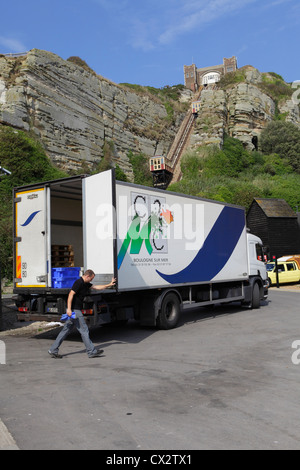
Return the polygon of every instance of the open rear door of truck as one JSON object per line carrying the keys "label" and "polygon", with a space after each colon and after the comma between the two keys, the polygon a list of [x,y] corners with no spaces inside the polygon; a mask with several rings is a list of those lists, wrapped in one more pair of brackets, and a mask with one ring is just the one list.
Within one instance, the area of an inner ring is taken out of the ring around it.
{"label": "open rear door of truck", "polygon": [[48,224],[47,201],[47,188],[43,186],[29,190],[16,189],[14,200],[15,227],[14,248],[14,270],[15,276],[14,285],[18,288],[43,288],[48,287],[49,261],[48,258],[48,232],[47,228]]}
{"label": "open rear door of truck", "polygon": [[83,181],[83,235],[84,257],[84,269],[92,269],[95,273],[94,284],[106,284],[110,282],[112,277],[117,277],[116,260],[116,254],[115,199],[115,186],[114,171],[110,170],[87,177]]}

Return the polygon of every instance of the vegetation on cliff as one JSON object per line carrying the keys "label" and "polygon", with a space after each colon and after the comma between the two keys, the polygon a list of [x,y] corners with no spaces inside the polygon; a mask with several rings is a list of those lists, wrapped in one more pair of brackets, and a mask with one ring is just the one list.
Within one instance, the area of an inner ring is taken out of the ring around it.
{"label": "vegetation on cliff", "polygon": [[[260,73],[257,70],[259,77],[255,84],[259,89],[273,100],[275,104],[275,120],[285,120],[286,115],[279,112],[279,103],[291,99],[294,90],[291,85],[285,82],[282,76],[274,72]],[[247,71],[256,69],[250,66],[244,66],[236,71],[223,75],[217,85],[219,89],[227,90],[240,83],[247,82]]]}
{"label": "vegetation on cliff", "polygon": [[174,124],[176,120],[176,116],[180,113],[186,112],[188,108],[188,104],[180,102],[181,94],[185,87],[181,84],[173,86],[167,86],[160,88],[156,88],[148,86],[144,86],[133,84],[125,83],[121,83],[120,86],[127,88],[134,91],[138,94],[142,96],[148,96],[152,99],[154,99],[159,103],[164,104],[167,114],[167,119],[168,123]]}
{"label": "vegetation on cliff", "polygon": [[191,152],[187,152],[182,160],[181,168],[183,176],[181,181],[170,186],[169,190],[176,191],[197,196],[240,205],[249,208],[254,197],[277,198],[285,199],[294,211],[300,208],[300,131],[295,125],[278,121],[269,124],[261,135],[261,150],[250,152],[245,150],[241,142],[235,138],[226,137],[222,149],[216,146],[203,147]]}
{"label": "vegetation on cliff", "polygon": [[282,159],[288,162],[296,173],[300,174],[300,129],[290,122],[284,122],[274,121],[269,124],[265,130],[261,133],[260,140],[261,151],[265,154],[275,153]]}
{"label": "vegetation on cliff", "polygon": [[84,60],[77,56],[72,56],[68,58],[67,61],[74,63],[74,64],[83,68],[90,73],[94,74],[92,75],[96,75],[96,74],[93,70]]}
{"label": "vegetation on cliff", "polygon": [[[280,75],[273,72],[263,73],[258,72],[261,77],[261,80],[257,80],[256,86],[257,86],[265,93],[269,95],[272,99],[277,100],[290,98],[293,94],[293,90],[290,84],[286,83]],[[227,89],[239,83],[246,82],[247,80],[247,70],[250,69],[256,70],[254,68],[249,66],[246,66],[241,68],[234,72],[226,73],[228,74],[223,75],[217,85],[220,89]]]}
{"label": "vegetation on cliff", "polygon": [[65,177],[69,176],[52,165],[45,153],[43,147],[35,139],[24,132],[20,131],[4,126],[0,126],[0,166],[10,171],[11,175],[3,175],[0,179],[0,259],[2,270],[2,275],[12,279],[12,191],[13,187],[20,186],[31,183]]}

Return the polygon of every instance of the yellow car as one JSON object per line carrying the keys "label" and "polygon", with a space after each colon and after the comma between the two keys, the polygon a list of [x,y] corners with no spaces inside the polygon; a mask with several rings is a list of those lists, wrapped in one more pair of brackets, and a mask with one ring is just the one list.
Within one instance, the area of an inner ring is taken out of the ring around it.
{"label": "yellow car", "polygon": [[[300,270],[296,262],[292,261],[286,262],[281,262],[281,261],[277,263],[278,269],[279,284],[289,283],[300,282]],[[267,269],[269,281],[270,285],[273,285],[277,283],[276,277],[275,262],[268,262],[267,265]]]}

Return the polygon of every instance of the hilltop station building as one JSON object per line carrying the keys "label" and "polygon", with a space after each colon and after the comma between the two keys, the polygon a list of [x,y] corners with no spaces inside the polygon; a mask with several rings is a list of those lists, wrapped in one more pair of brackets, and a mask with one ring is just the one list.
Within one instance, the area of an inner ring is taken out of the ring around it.
{"label": "hilltop station building", "polygon": [[195,64],[190,65],[188,66],[184,65],[184,74],[185,86],[194,92],[198,90],[200,86],[205,86],[213,84],[218,82],[222,76],[228,73],[237,71],[237,58],[234,56],[230,58],[223,58],[223,63],[224,64],[201,68],[197,68]]}

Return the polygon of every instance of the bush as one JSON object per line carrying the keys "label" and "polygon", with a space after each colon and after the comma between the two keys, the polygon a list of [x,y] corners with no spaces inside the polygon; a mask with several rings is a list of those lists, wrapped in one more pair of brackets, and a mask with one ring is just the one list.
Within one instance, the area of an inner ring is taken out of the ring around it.
{"label": "bush", "polygon": [[128,153],[128,157],[131,164],[134,176],[134,183],[143,185],[148,186],[153,186],[153,180],[152,175],[149,169],[149,164],[148,157],[147,159],[143,153],[135,155],[131,151]]}
{"label": "bush", "polygon": [[281,176],[277,175],[273,177],[273,183],[271,197],[276,198],[282,198],[286,200],[286,201],[294,211],[299,211],[300,205],[300,176],[294,173]]}
{"label": "bush", "polygon": [[1,166],[5,167],[12,173],[9,179],[11,188],[21,185],[34,182],[49,180],[66,176],[66,173],[53,166],[40,143],[26,133],[21,131],[17,131],[11,128],[2,126],[0,129],[0,158]]}
{"label": "bush", "polygon": [[289,164],[289,162],[285,159],[276,154],[271,154],[265,156],[263,167],[263,171],[268,174],[273,175],[281,175],[292,172],[292,168]]}
{"label": "bush", "polygon": [[247,152],[238,140],[226,137],[222,151],[214,146],[202,148],[199,156],[199,150],[190,152],[183,157],[181,166],[183,177],[181,181],[172,185],[167,189],[183,193],[243,206],[248,209],[254,197],[277,198],[283,198],[295,210],[300,204],[300,176],[294,172],[288,161],[275,154],[265,155],[260,152]]}
{"label": "bush", "polygon": [[291,86],[286,83],[280,75],[273,73],[275,72],[271,72],[266,74],[264,72],[262,75],[262,82],[258,84],[259,88],[264,92],[270,96],[274,101],[278,102],[279,100],[288,98],[292,96],[293,92]]}
{"label": "bush", "polygon": [[89,67],[89,66],[84,60],[77,56],[72,56],[68,58],[67,61],[74,63],[76,65],[81,67],[87,71],[95,75],[95,73],[91,67]]}
{"label": "bush", "polygon": [[278,154],[280,158],[287,162],[297,173],[300,173],[300,131],[297,126],[289,122],[275,121],[268,124],[268,126],[262,131],[260,139],[260,145],[261,149],[264,154]]}
{"label": "bush", "polygon": [[217,88],[225,89],[238,83],[240,83],[244,82],[246,78],[246,74],[244,70],[238,70],[234,72],[225,73],[227,74],[223,75],[217,85],[219,87]]}
{"label": "bush", "polygon": [[181,170],[184,175],[185,178],[192,179],[196,177],[199,177],[201,172],[202,167],[203,157],[192,152],[190,152],[185,154],[181,161]]}
{"label": "bush", "polygon": [[11,128],[2,126],[0,129],[0,165],[10,171],[12,175],[0,177],[0,260],[2,268],[2,275],[12,280],[12,193],[13,187],[20,186],[31,183],[45,181],[59,178],[67,176],[64,172],[53,166],[44,151],[43,147],[35,139],[24,132],[18,131]]}
{"label": "bush", "polygon": [[223,150],[219,150],[217,147],[205,158],[203,168],[203,176],[209,177],[218,175],[234,177],[238,177],[241,171],[247,168],[253,164],[253,159],[251,154],[244,150],[242,143],[236,139],[227,137],[224,140]]}

